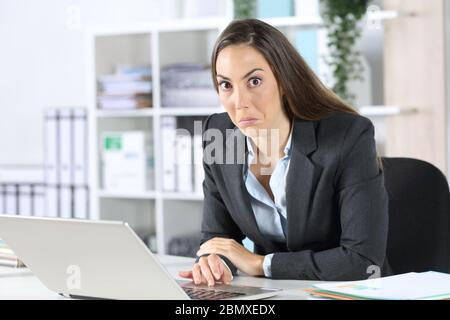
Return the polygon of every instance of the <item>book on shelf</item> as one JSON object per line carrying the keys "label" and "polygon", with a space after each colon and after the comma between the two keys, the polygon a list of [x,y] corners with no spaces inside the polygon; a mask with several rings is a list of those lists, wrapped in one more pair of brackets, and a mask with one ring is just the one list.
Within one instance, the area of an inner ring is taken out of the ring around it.
{"label": "book on shelf", "polygon": [[117,67],[115,73],[113,74],[102,75],[98,77],[98,87],[99,87],[97,100],[99,109],[129,109],[148,108],[152,107],[152,87],[151,68],[149,67],[138,67],[134,68],[130,67]]}
{"label": "book on shelf", "polygon": [[206,64],[175,64],[169,65],[162,69],[161,76],[161,107],[209,107],[221,105],[211,78],[211,67]]}
{"label": "book on shelf", "polygon": [[15,254],[6,244],[1,238],[0,240],[0,266],[17,268],[25,267],[25,265]]}

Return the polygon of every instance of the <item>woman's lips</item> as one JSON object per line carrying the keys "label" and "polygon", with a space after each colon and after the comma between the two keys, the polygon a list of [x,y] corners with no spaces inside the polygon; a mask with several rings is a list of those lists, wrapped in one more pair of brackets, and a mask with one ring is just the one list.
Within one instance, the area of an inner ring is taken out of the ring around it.
{"label": "woman's lips", "polygon": [[255,118],[244,118],[239,121],[240,126],[241,125],[254,125],[258,120]]}

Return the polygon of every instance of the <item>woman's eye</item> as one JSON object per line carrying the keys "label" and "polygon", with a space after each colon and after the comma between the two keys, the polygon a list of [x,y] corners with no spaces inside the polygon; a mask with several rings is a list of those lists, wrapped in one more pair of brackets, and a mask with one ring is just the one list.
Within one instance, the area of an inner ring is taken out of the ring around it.
{"label": "woman's eye", "polygon": [[219,84],[222,89],[225,90],[229,90],[231,87],[230,83],[226,82],[222,82]]}
{"label": "woman's eye", "polygon": [[251,78],[249,81],[251,86],[256,87],[254,86],[258,86],[261,82],[261,79],[257,78]]}

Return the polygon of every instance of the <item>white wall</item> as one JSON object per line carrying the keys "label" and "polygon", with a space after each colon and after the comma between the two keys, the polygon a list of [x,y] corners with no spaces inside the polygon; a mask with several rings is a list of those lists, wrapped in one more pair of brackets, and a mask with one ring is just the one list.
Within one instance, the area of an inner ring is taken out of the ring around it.
{"label": "white wall", "polygon": [[43,161],[43,110],[48,107],[83,106],[86,100],[85,79],[86,68],[84,31],[91,26],[136,23],[152,20],[174,18],[178,13],[174,6],[175,0],[39,0],[0,0],[0,166],[11,164],[18,165],[40,165]]}

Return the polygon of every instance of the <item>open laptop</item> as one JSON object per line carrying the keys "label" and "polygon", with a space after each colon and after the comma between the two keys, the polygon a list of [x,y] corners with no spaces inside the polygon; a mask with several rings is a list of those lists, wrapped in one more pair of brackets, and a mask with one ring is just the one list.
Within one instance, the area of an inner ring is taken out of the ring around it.
{"label": "open laptop", "polygon": [[0,215],[0,236],[41,282],[52,291],[68,297],[80,298],[176,300],[183,299],[259,299],[275,296],[281,290],[277,289],[231,285],[197,286],[190,281],[176,281],[163,266],[127,223],[119,222],[59,219]]}

